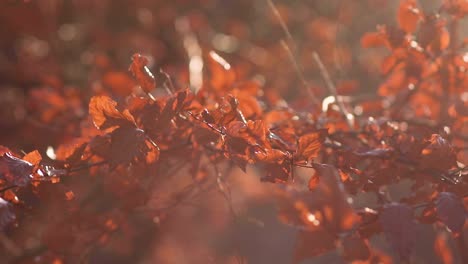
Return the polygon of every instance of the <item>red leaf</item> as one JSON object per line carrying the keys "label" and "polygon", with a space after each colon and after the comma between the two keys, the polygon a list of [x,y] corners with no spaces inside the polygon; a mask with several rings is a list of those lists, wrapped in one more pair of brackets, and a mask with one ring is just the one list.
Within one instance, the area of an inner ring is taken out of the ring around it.
{"label": "red leaf", "polygon": [[87,145],[86,143],[81,143],[76,144],[71,144],[69,145],[63,144],[56,150],[57,160],[61,160],[66,162],[70,165],[73,165],[80,162],[85,149],[86,149]]}
{"label": "red leaf", "polygon": [[89,105],[89,114],[92,116],[94,124],[98,129],[105,129],[116,126],[124,126],[130,124],[134,124],[134,120],[133,117],[127,109],[121,112],[116,109],[117,103],[109,97],[105,96],[95,96],[91,98]]}
{"label": "red leaf", "polygon": [[24,186],[29,183],[32,178],[32,175],[34,166],[30,163],[21,159],[15,157],[10,153],[4,153],[0,158],[0,179],[4,180],[11,185]]}
{"label": "red leaf", "polygon": [[39,165],[40,161],[41,163],[42,158],[41,154],[36,150],[26,154],[23,158],[23,160],[28,162],[35,166]]}
{"label": "red leaf", "polygon": [[[115,130],[111,133],[111,140],[109,152],[107,153],[109,159],[112,164],[127,163],[132,161],[133,159],[145,157],[150,150],[156,148],[150,144],[146,145],[146,138],[143,130],[138,129],[130,126],[131,127],[120,127]],[[154,162],[158,159],[159,155],[159,151],[155,150],[152,155],[154,157],[149,157],[149,161]]]}
{"label": "red leaf", "polygon": [[208,66],[210,77],[210,84],[212,88],[216,91],[225,91],[231,87],[236,79],[235,73],[232,69],[231,65],[227,61],[214,51],[210,51],[207,58]]}
{"label": "red leaf", "polygon": [[441,136],[437,134],[433,134],[428,142],[430,144],[424,148],[421,153],[422,154],[420,162],[421,167],[428,169],[433,169],[441,171],[444,171],[456,166],[456,154],[453,148],[450,143]]}
{"label": "red leaf", "polygon": [[154,76],[151,72],[147,66],[149,62],[147,58],[137,53],[132,56],[132,62],[129,68],[129,70],[133,75],[136,79],[143,90],[147,93],[149,93],[156,88],[156,82]]}
{"label": "red leaf", "polygon": [[112,92],[120,96],[126,96],[130,95],[133,91],[135,84],[134,80],[129,76],[128,77],[128,73],[120,72],[108,72],[102,77],[102,81],[105,86],[111,88]]}
{"label": "red leaf", "polygon": [[466,211],[463,203],[461,199],[453,193],[445,192],[440,192],[435,202],[437,215],[440,221],[441,221],[448,227],[450,231],[457,235],[459,235],[463,231],[463,227],[465,223],[466,219]]}
{"label": "red leaf", "polygon": [[284,223],[298,227],[302,229],[314,230],[326,224],[326,230],[338,232],[346,231],[352,229],[358,221],[358,217],[355,213],[348,200],[348,196],[341,181],[337,169],[332,166],[324,164],[315,164],[316,172],[320,179],[318,185],[311,191],[299,191],[292,189],[286,189],[284,193],[285,197],[282,199],[285,203],[280,212],[280,218]]}
{"label": "red leaf", "polygon": [[313,190],[318,186],[319,182],[320,178],[319,180],[319,174],[318,176],[316,172],[314,175],[312,175],[308,182],[308,186],[309,190]]}
{"label": "red leaf", "polygon": [[317,157],[324,141],[327,134],[327,130],[318,130],[318,131],[301,136],[298,141],[298,148],[296,154],[296,160],[303,160],[310,161]]}
{"label": "red leaf", "polygon": [[387,239],[392,247],[402,259],[408,259],[415,243],[416,235],[416,224],[413,218],[413,209],[407,205],[397,203],[393,203],[385,206],[380,215],[380,222]]}
{"label": "red leaf", "polygon": [[421,18],[421,11],[418,9],[416,0],[401,0],[398,12],[398,16],[397,17],[400,28],[404,30],[407,33],[411,33],[415,31],[417,26],[417,24]]}
{"label": "red leaf", "polygon": [[361,39],[361,46],[365,48],[378,47],[386,46],[388,42],[386,38],[385,34],[384,34],[380,32],[369,32],[363,35]]}

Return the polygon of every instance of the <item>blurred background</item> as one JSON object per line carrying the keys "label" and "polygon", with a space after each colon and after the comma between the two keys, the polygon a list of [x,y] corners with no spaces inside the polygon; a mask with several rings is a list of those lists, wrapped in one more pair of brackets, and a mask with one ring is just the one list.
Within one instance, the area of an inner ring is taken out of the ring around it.
{"label": "blurred background", "polygon": [[[128,72],[132,54],[137,52],[149,57],[152,72],[162,69],[170,75],[176,87],[184,88],[190,85],[189,62],[193,46],[198,48],[201,55],[213,50],[222,55],[233,67],[239,80],[261,80],[267,96],[270,90],[297,107],[307,109],[308,105],[302,85],[281,42],[285,37],[282,25],[264,0],[7,0],[0,0],[0,145],[6,145],[16,150],[46,149],[67,141],[80,126],[80,120],[87,115],[87,98],[95,94],[109,93],[123,97],[128,87],[136,85]],[[293,252],[296,230],[278,223],[269,184],[262,183],[251,173],[233,172],[233,204],[242,216],[234,224],[230,219],[230,213],[221,195],[214,190],[200,197],[201,209],[181,205],[155,233],[159,238],[153,241],[153,249],[142,256],[141,263],[238,263],[236,256],[239,250],[249,263],[289,263]],[[305,78],[314,86],[322,85],[321,76],[312,56],[314,50],[320,55],[342,95],[374,96],[381,78],[380,63],[387,53],[381,49],[363,49],[360,40],[365,32],[375,31],[377,24],[396,24],[395,16],[399,1],[385,0],[362,0],[356,1],[334,0],[275,0],[275,4],[291,33],[298,60],[303,68]],[[433,238],[419,242],[415,254],[415,263],[441,263],[431,252]],[[344,263],[334,251],[319,258],[304,263]],[[419,1],[423,9],[429,13],[436,10],[442,1],[438,0]],[[382,235],[374,237],[375,244],[388,251]],[[108,262],[125,263],[131,260],[109,255]],[[318,87],[316,91],[318,99],[326,96]],[[103,261],[103,253],[94,262]],[[468,29],[466,22],[461,28]]]}

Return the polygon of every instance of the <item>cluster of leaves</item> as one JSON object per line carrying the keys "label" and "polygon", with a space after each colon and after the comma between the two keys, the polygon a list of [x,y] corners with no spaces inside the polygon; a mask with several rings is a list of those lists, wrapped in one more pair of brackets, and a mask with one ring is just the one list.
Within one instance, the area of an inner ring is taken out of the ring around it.
{"label": "cluster of leaves", "polygon": [[[5,147],[0,148],[0,229],[11,232],[14,222],[20,227],[29,213],[40,207],[35,198],[49,202],[51,209],[43,214],[51,223],[42,233],[34,251],[16,255],[18,261],[39,255],[49,259],[93,256],[93,245],[99,245],[102,251],[125,248],[133,258],[140,253],[133,243],[142,237],[137,226],[142,216],[134,216],[150,203],[153,187],[174,174],[180,161],[189,163],[192,182],[176,196],[176,202],[190,198],[192,188],[209,185],[213,177],[221,190],[225,192],[219,170],[223,166],[239,168],[246,173],[249,166],[258,169],[261,181],[274,183],[279,205],[279,219],[299,230],[294,257],[295,263],[338,248],[345,261],[388,262],[389,257],[371,247],[369,239],[376,234],[384,233],[395,254],[402,260],[409,261],[416,241],[418,223],[445,225],[459,242],[461,255],[465,248],[463,233],[468,213],[463,199],[468,193],[468,177],[466,147],[468,67],[468,54],[462,52],[468,42],[457,39],[459,21],[468,14],[468,1],[446,0],[436,14],[425,14],[414,0],[402,0],[398,12],[398,26],[379,26],[378,31],[364,35],[361,42],[364,47],[386,47],[391,53],[382,61],[382,73],[385,78],[378,91],[384,98],[372,99],[379,107],[379,117],[367,116],[365,105],[341,102],[341,97],[334,95],[334,102],[324,104],[322,111],[316,107],[303,111],[290,106],[271,90],[266,94],[261,82],[239,79],[231,65],[217,52],[209,51],[203,57],[207,67],[203,86],[196,89],[187,89],[174,86],[170,76],[164,72],[152,74],[149,60],[140,54],[133,54],[129,71],[135,80],[130,79],[126,73],[111,71],[104,75],[102,82],[113,89],[114,94],[103,92],[89,99],[87,120],[78,109],[81,102],[75,92],[49,95],[49,90],[36,90],[30,97],[45,97],[43,101],[31,100],[33,109],[37,109],[44,123],[48,124],[59,118],[65,123],[78,117],[82,122],[63,126],[69,133],[66,142],[57,147],[54,158],[44,157],[36,150],[22,156]],[[411,193],[400,199],[392,199],[389,187],[406,181],[411,183]],[[374,194],[377,199],[373,205],[357,207],[352,202],[363,193]],[[453,259],[445,238],[438,238],[435,245],[442,259]],[[144,218],[162,220],[167,208],[144,210]],[[344,110],[357,106],[365,111],[359,115]],[[118,236],[117,242],[108,245],[111,236]],[[207,168],[214,168],[216,175],[210,175]],[[91,203],[99,195],[101,203]],[[64,194],[63,199],[56,199],[58,193]],[[304,170],[308,179],[303,181]]]}

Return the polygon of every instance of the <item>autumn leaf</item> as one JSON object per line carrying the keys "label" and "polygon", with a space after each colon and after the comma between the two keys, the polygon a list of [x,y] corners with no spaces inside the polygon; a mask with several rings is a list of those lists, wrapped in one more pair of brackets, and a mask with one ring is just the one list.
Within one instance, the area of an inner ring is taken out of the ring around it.
{"label": "autumn leaf", "polygon": [[73,165],[78,163],[82,161],[82,157],[87,146],[87,143],[79,143],[79,142],[76,144],[72,144],[66,145],[64,144],[59,147],[56,152],[57,158],[57,160],[60,160],[65,162],[69,165]]}
{"label": "autumn leaf", "polygon": [[94,125],[99,129],[106,129],[111,127],[120,126],[124,126],[130,124],[134,124],[134,118],[127,109],[122,112],[116,109],[117,103],[113,100],[106,96],[95,96],[91,98],[89,105],[89,113],[93,119]]}
{"label": "autumn leaf", "polygon": [[145,57],[140,54],[137,53],[132,56],[132,62],[129,68],[129,70],[133,75],[136,79],[141,87],[146,93],[150,93],[152,91],[156,88],[156,83],[154,75],[151,72],[147,66],[149,62],[149,60]]}
{"label": "autumn leaf", "polygon": [[295,154],[295,159],[299,161],[300,160],[310,161],[317,157],[327,134],[327,130],[319,130],[299,137],[298,142],[298,148]]}
{"label": "autumn leaf", "polygon": [[35,166],[38,166],[42,159],[42,157],[40,153],[36,150],[25,155],[22,159],[25,161],[30,163]]}
{"label": "autumn leaf", "polygon": [[207,57],[210,78],[209,79],[210,86],[216,91],[220,92],[225,91],[231,87],[236,79],[235,73],[231,66],[224,58],[214,51],[210,51]]}
{"label": "autumn leaf", "polygon": [[304,191],[288,188],[279,193],[283,196],[280,200],[284,203],[280,211],[280,220],[287,224],[308,230],[314,230],[325,224],[326,229],[341,232],[352,229],[357,223],[358,217],[354,210],[350,205],[347,194],[342,183],[337,169],[330,165],[324,164],[315,164],[316,176],[320,179],[317,185],[310,191]]}
{"label": "autumn leaf", "polygon": [[12,154],[8,152],[3,154],[0,158],[0,179],[6,181],[11,185],[24,186],[30,182],[33,176],[33,171],[34,165],[24,160],[18,158],[12,155]]}
{"label": "autumn leaf", "polygon": [[401,29],[402,29],[407,33],[413,33],[416,29],[418,21],[421,19],[421,12],[418,8],[416,0],[401,0],[398,12],[398,17],[397,15],[399,25]]}
{"label": "autumn leaf", "polygon": [[420,164],[422,168],[433,169],[439,171],[444,171],[456,166],[456,155],[454,149],[448,141],[438,134],[433,134],[429,140],[427,141],[428,145],[421,151],[421,157]]}
{"label": "autumn leaf", "polygon": [[120,96],[127,96],[131,94],[132,94],[135,84],[134,80],[127,74],[128,73],[111,71],[111,72],[106,73],[102,78],[103,84],[107,87],[109,87],[112,92]]}
{"label": "autumn leaf", "polygon": [[320,180],[318,175],[317,174],[313,174],[315,175],[312,175],[308,182],[308,186],[309,190],[314,190],[318,185]]}
{"label": "autumn leaf", "polygon": [[387,41],[385,34],[381,32],[366,32],[361,38],[361,46],[365,48],[372,48],[386,46],[388,42]]}
{"label": "autumn leaf", "polygon": [[119,127],[106,136],[99,136],[94,138],[90,143],[90,148],[93,153],[104,158],[105,160],[109,161],[112,165],[125,164],[129,163],[136,159],[144,159],[153,164],[159,157],[159,149],[153,144],[148,142],[145,135],[145,132],[132,126],[125,126],[123,127]]}

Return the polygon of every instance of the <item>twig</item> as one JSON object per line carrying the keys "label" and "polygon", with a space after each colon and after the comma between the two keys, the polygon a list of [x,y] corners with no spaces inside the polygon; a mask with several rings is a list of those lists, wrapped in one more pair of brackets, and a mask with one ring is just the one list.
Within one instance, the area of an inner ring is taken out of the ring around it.
{"label": "twig", "polygon": [[100,161],[102,162],[93,163],[80,166],[74,168],[70,168],[68,171],[69,173],[78,171],[86,169],[97,166],[103,165],[109,163],[106,161]]}
{"label": "twig", "polygon": [[[169,74],[164,71],[161,68],[160,70],[160,74],[162,74],[166,80],[164,83],[164,85],[166,89],[167,92],[171,95],[175,93],[175,88]],[[169,83],[169,87],[166,86],[166,82]]]}
{"label": "twig", "polygon": [[291,63],[292,64],[297,75],[302,84],[306,90],[310,98],[315,105],[320,106],[320,103],[314,95],[310,83],[306,80],[302,70],[293,52],[287,43],[283,40],[282,39],[280,43],[287,53]]}
{"label": "twig", "polygon": [[290,32],[284,20],[281,16],[280,13],[276,7],[272,0],[267,0],[269,7],[277,18],[283,31],[286,36],[286,37],[290,43],[288,44],[293,45],[295,45],[295,43],[291,33]]}
{"label": "twig", "polygon": [[14,185],[10,186],[9,186],[2,189],[0,189],[0,193],[2,193],[6,191],[14,188],[18,187],[20,186]]}
{"label": "twig", "polygon": [[276,17],[281,26],[282,29],[286,37],[287,41],[282,40],[280,44],[284,48],[287,53],[289,58],[299,79],[306,90],[313,104],[320,107],[320,102],[315,96],[312,90],[310,83],[305,79],[302,68],[299,63],[296,56],[294,40],[284,20],[281,16],[278,10],[272,1],[273,0],[267,0],[268,5]]}
{"label": "twig", "polygon": [[203,83],[203,64],[202,50],[199,44],[196,36],[194,32],[190,29],[190,24],[187,18],[183,17],[181,18],[177,18],[175,25],[177,32],[181,35],[186,52],[189,59],[189,80],[192,91],[196,94],[202,87]]}
{"label": "twig", "polygon": [[319,68],[322,77],[328,90],[334,98],[338,106],[341,113],[345,119],[350,129],[353,130],[354,126],[354,115],[347,111],[341,99],[338,95],[338,93],[336,87],[331,79],[331,78],[318,53],[314,51],[312,54],[315,62]]}

